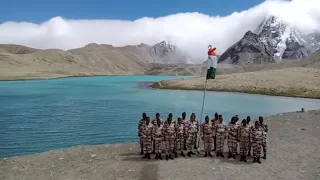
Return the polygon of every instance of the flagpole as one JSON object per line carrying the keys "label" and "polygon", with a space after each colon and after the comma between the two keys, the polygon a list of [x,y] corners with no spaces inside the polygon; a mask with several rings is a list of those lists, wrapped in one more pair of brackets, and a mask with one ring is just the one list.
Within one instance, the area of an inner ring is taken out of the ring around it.
{"label": "flagpole", "polygon": [[206,93],[207,83],[208,80],[206,78],[205,85],[203,99],[201,113],[200,118],[200,122],[199,127],[200,125],[198,136],[198,144],[197,142],[198,150],[198,154],[200,151],[200,145],[199,147],[200,143],[201,127],[203,115],[204,106]]}

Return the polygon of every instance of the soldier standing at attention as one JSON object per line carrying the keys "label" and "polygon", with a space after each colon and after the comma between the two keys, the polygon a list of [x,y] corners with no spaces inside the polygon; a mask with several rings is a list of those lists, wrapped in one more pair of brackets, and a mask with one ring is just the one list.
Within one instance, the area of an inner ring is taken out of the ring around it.
{"label": "soldier standing at attention", "polygon": [[[186,118],[186,112],[183,112],[182,115],[182,124],[183,124],[185,129],[187,129],[188,124],[188,120]],[[184,139],[184,147],[183,145],[185,151],[186,149],[187,151],[186,138],[184,138]]]}
{"label": "soldier standing at attention", "polygon": [[228,158],[231,158],[231,156],[234,160],[236,157],[234,156],[236,156],[238,145],[237,137],[238,125],[236,123],[236,117],[232,117],[231,122],[228,127],[228,144],[229,154]]}
{"label": "soldier standing at attention", "polygon": [[[251,117],[249,116],[248,115],[246,119],[247,123],[247,125],[251,130],[254,126],[254,125],[251,121]],[[248,152],[248,156],[251,156],[251,151],[252,145],[253,144],[249,143]]]}
{"label": "soldier standing at attention", "polygon": [[188,122],[187,139],[187,146],[188,154],[187,154],[190,158],[192,154],[196,154],[193,152],[192,152],[194,145],[196,142],[197,135],[198,131],[198,122],[194,119],[196,118],[194,113],[192,113],[190,117],[190,121]]}
{"label": "soldier standing at attention", "polygon": [[251,130],[251,139],[253,151],[253,159],[254,157],[253,163],[258,162],[260,165],[261,163],[260,158],[261,152],[261,148],[263,137],[263,131],[264,131],[262,127],[261,127],[259,122],[257,121],[255,121],[255,125]]}
{"label": "soldier standing at attention", "polygon": [[[157,121],[160,120],[161,123],[162,121],[160,117],[160,114],[158,113],[156,113],[156,117],[153,121],[152,119],[152,123],[155,127],[157,125]],[[153,140],[152,144],[153,142],[153,149],[152,153],[155,154],[155,140]]]}
{"label": "soldier standing at attention", "polygon": [[185,125],[183,123],[181,118],[179,116],[178,121],[178,122],[175,126],[176,138],[175,155],[176,159],[177,157],[177,152],[179,151],[181,152],[181,156],[185,157],[184,150],[184,144],[186,137],[186,132]]}
{"label": "soldier standing at attention", "polygon": [[213,137],[214,143],[214,147],[213,151],[216,151],[217,144],[216,143],[216,135],[215,126],[218,121],[219,117],[218,113],[216,112],[214,115],[214,119],[211,120],[213,131]]}
{"label": "soldier standing at attention", "polygon": [[141,128],[146,122],[146,113],[142,113],[142,118],[138,123],[138,134],[140,143],[140,147],[141,151],[140,154],[142,155],[144,154],[143,149],[143,142],[141,134]]}
{"label": "soldier standing at attention", "polygon": [[263,132],[263,138],[262,143],[263,151],[264,155],[263,158],[266,159],[267,149],[267,138],[268,126],[267,124],[263,122],[263,117],[261,116],[259,116],[259,120],[260,124],[264,131]]}
{"label": "soldier standing at attention", "polygon": [[154,127],[154,132],[153,130],[154,134],[153,136],[154,140],[154,143],[155,147],[154,145],[155,155],[156,153],[155,159],[159,159],[162,160],[162,155],[161,155],[163,148],[164,131],[163,125],[161,120],[159,119],[157,119],[157,123]]}
{"label": "soldier standing at attention", "polygon": [[165,150],[166,156],[166,160],[172,159],[172,160],[174,159],[172,155],[173,151],[174,153],[175,143],[175,125],[173,121],[172,114],[173,113],[170,113],[164,126],[165,132],[164,136]]}
{"label": "soldier standing at attention", "polygon": [[143,149],[145,153],[144,157],[142,158],[146,158],[150,159],[150,155],[152,148],[153,131],[153,125],[150,121],[150,118],[148,117],[146,117],[146,122],[142,127],[141,136],[142,134],[143,144]]}
{"label": "soldier standing at attention", "polygon": [[204,147],[205,153],[204,157],[207,157],[209,155],[211,157],[212,157],[211,153],[210,153],[212,149],[213,137],[213,130],[211,122],[210,124],[209,116],[206,116],[205,118],[205,122],[201,125],[202,139],[204,143]]}
{"label": "soldier standing at attention", "polygon": [[227,128],[225,124],[223,123],[223,119],[222,115],[219,115],[219,120],[217,124],[216,125],[216,140],[217,148],[217,152],[216,156],[219,157],[219,156],[224,157],[223,153],[224,147],[224,143],[226,138]]}
{"label": "soldier standing at attention", "polygon": [[242,124],[239,128],[238,135],[240,147],[240,154],[241,156],[240,161],[242,161],[247,162],[246,157],[248,154],[248,149],[250,141],[250,129],[247,125],[247,123],[246,119],[243,119]]}

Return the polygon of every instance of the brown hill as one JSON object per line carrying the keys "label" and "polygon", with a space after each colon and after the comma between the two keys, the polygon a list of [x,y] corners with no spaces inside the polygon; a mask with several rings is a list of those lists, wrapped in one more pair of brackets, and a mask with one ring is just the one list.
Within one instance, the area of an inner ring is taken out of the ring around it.
{"label": "brown hill", "polygon": [[142,74],[145,72],[148,65],[148,57],[140,51],[138,47],[134,46],[128,46],[119,48],[108,45],[90,44],[84,47],[67,51],[60,50],[56,49],[40,50],[17,45],[0,45],[0,79],[6,80],[11,79],[22,79],[45,78],[87,75],[102,75],[125,74]]}

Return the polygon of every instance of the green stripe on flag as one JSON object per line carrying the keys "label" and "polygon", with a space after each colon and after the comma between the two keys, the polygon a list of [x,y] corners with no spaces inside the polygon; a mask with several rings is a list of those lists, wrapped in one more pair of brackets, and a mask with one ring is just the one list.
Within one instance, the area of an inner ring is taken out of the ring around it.
{"label": "green stripe on flag", "polygon": [[216,69],[214,67],[210,67],[207,71],[206,79],[215,79]]}

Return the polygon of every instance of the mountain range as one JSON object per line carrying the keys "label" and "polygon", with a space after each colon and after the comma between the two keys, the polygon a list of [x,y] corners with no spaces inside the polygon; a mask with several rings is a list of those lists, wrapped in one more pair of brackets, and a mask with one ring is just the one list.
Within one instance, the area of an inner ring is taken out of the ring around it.
{"label": "mountain range", "polygon": [[285,23],[280,19],[274,16],[268,17],[259,25],[255,31],[249,31],[237,42],[225,51],[221,56],[218,61],[218,63],[237,64],[248,64],[253,63],[257,64],[266,63],[273,63],[284,60],[303,59],[307,57],[314,52],[320,48],[320,33],[303,34],[296,29],[290,26]]}

